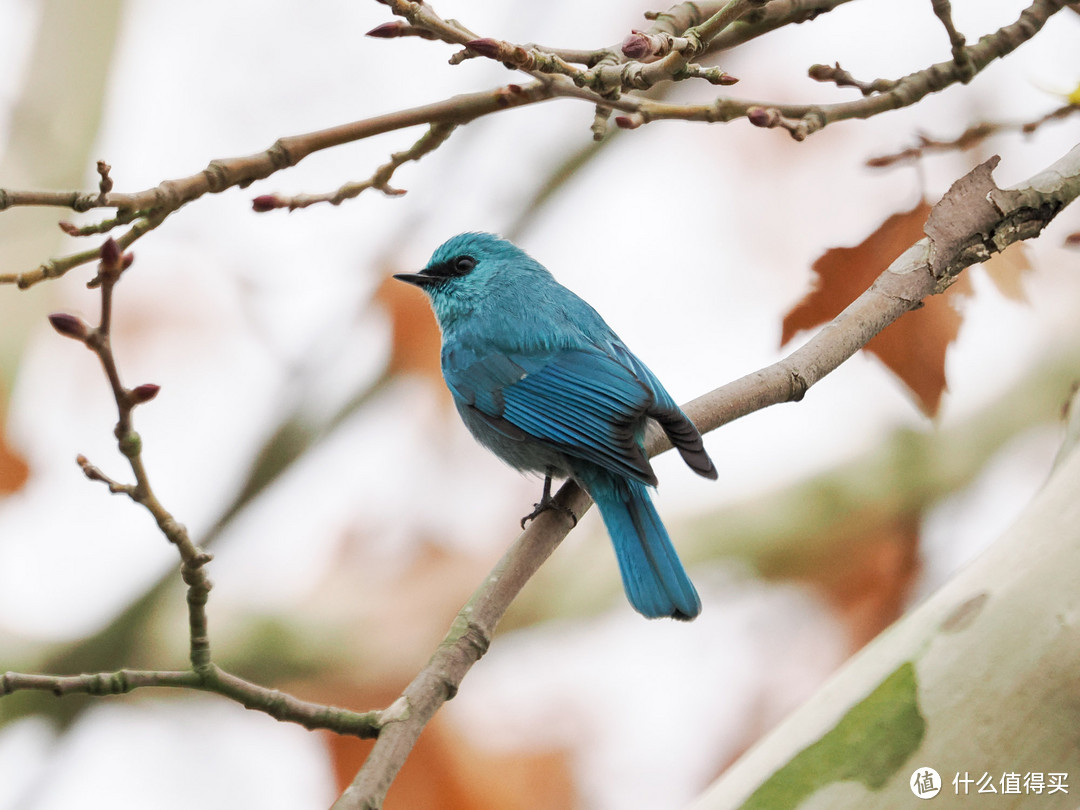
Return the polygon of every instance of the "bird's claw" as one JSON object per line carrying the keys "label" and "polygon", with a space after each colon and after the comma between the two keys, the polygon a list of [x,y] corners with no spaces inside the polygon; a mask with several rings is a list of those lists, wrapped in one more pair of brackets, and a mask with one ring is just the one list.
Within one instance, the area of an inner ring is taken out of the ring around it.
{"label": "bird's claw", "polygon": [[533,520],[545,511],[552,510],[565,514],[572,521],[571,528],[575,527],[577,523],[577,517],[572,509],[564,505],[557,503],[552,496],[546,499],[534,504],[534,509],[528,514],[521,519],[520,524],[523,531],[526,527],[527,523]]}
{"label": "bird's claw", "polygon": [[572,520],[571,529],[577,525],[577,517],[573,510],[564,505],[557,503],[551,493],[552,479],[550,473],[546,476],[540,501],[534,504],[534,510],[522,518],[520,524],[522,529],[526,529],[526,524],[548,510],[555,510],[568,516]]}

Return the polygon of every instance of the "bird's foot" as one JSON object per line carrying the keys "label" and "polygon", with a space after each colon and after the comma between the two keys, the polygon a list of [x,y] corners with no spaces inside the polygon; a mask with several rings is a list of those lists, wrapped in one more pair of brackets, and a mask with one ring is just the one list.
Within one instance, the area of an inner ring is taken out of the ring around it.
{"label": "bird's foot", "polygon": [[534,509],[528,514],[521,519],[521,528],[525,529],[527,523],[536,518],[545,511],[552,510],[563,513],[571,519],[573,528],[577,522],[577,517],[573,510],[566,506],[555,502],[554,498],[549,498],[546,502],[542,500],[534,505]]}
{"label": "bird's foot", "polygon": [[556,502],[550,491],[552,480],[550,476],[546,476],[543,491],[540,501],[534,504],[534,510],[522,518],[520,524],[522,529],[526,528],[527,523],[533,520],[545,511],[554,510],[567,515],[572,521],[572,529],[577,523],[577,517],[573,510],[566,506]]}

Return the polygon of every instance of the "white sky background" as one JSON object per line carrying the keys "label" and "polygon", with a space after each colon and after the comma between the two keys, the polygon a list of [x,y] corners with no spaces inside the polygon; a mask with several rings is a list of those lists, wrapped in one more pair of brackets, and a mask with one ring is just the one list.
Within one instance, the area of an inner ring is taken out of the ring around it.
{"label": "white sky background", "polygon": [[[393,258],[399,268],[420,268],[440,241],[463,230],[501,230],[564,153],[590,138],[591,106],[558,100],[493,116],[459,131],[437,152],[400,170],[392,183],[410,192],[392,200],[371,192],[341,206],[255,215],[248,202],[258,193],[321,192],[367,175],[421,132],[396,132],[320,154],[253,187],[200,199],[136,245],[137,263],[117,291],[119,360],[125,381],[161,383],[161,396],[136,414],[155,490],[197,537],[217,515],[266,430],[298,399],[323,414],[382,366],[388,343],[385,318],[367,299]],[[825,247],[857,244],[885,217],[918,201],[920,177],[911,168],[871,173],[861,162],[911,144],[916,130],[950,138],[975,119],[1029,120],[1061,103],[1032,85],[1069,89],[1080,79],[1079,17],[1062,11],[1033,42],[975,79],[908,110],[830,127],[803,143],[749,126],[658,122],[626,134],[570,184],[520,241],[525,248],[595,306],[681,402],[777,359],[780,317],[809,285],[809,266]],[[567,712],[574,722],[546,727],[552,743],[574,746],[589,808],[659,807],[690,796],[754,721],[753,697],[769,689],[773,713],[806,696],[842,655],[843,642],[813,595],[715,572],[698,576],[706,611],[692,626],[641,621],[621,599],[593,623],[544,627],[499,640],[447,709],[490,743],[524,746],[551,712]],[[282,137],[524,79],[479,58],[450,68],[451,47],[417,39],[371,40],[362,33],[392,17],[384,6],[366,0],[141,2],[128,5],[97,154],[111,163],[118,190],[138,190],[199,171],[211,158],[257,153]],[[429,388],[406,384],[387,395],[297,469],[232,529],[212,566],[214,627],[247,610],[282,612],[306,603],[335,563],[342,532],[356,526],[390,570],[405,564],[425,533],[494,559],[539,486],[505,469],[437,413]],[[84,480],[71,460],[78,451],[117,475],[123,468],[110,433],[115,417],[100,371],[84,348],[56,338],[43,319],[23,360],[12,399],[8,430],[35,473],[25,491],[0,504],[0,629],[45,642],[78,637],[100,626],[176,560],[143,513]],[[318,739],[213,699],[179,703],[151,698],[106,700],[58,744],[43,725],[28,720],[0,732],[0,808],[189,807],[192,793],[160,791],[197,766],[202,807],[318,808],[333,798]],[[705,438],[721,472],[719,484],[698,480],[671,455],[657,461],[660,512],[675,526],[681,515],[718,508],[859,453],[899,424],[932,429],[877,361],[858,356],[814,389],[803,403],[754,415]],[[720,66],[742,79],[732,95],[783,100],[854,98],[804,75],[810,63],[838,61],[860,78],[900,75],[948,58],[948,40],[926,1],[866,0],[767,38]],[[1026,281],[1030,307],[1007,301],[975,271],[977,292],[948,363],[950,388],[939,423],[946,426],[993,398],[1075,326],[1076,259],[1058,246],[1077,218],[1071,213],[1033,249],[1038,271]],[[925,537],[928,581],[938,581],[1003,529],[1045,475],[1057,438],[1045,432],[1013,446],[974,488],[930,516]],[[641,24],[641,2],[481,3],[437,0],[434,9],[486,35],[576,48],[611,43]],[[1046,126],[1035,140],[1002,139],[998,184],[1018,182],[1066,152],[1077,136],[1072,121]],[[10,1],[0,6],[0,108],[14,98],[35,4]],[[953,0],[955,21],[971,40],[1016,18],[1024,2]],[[56,307],[96,318],[98,300],[83,287],[85,268],[52,285]],[[927,159],[923,173],[931,200],[967,169],[967,156]],[[594,517],[569,542],[607,543]],[[136,346],[123,343],[123,321],[151,336]],[[452,616],[430,617],[440,635]]]}

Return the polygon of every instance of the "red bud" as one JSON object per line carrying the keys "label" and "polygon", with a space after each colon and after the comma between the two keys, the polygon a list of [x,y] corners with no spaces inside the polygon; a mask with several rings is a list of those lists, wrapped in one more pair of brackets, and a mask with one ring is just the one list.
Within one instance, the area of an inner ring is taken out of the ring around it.
{"label": "red bud", "polygon": [[773,127],[778,123],[779,115],[775,110],[759,106],[755,106],[748,109],[746,117],[751,124],[760,127]]}
{"label": "red bud", "polygon": [[100,256],[103,266],[112,268],[116,267],[120,259],[120,249],[116,241],[110,236],[102,245],[100,251]]}
{"label": "red bud", "polygon": [[130,397],[133,404],[141,404],[154,399],[160,390],[160,386],[156,384],[143,384],[136,387],[129,392]]}
{"label": "red bud", "polygon": [[489,38],[483,38],[470,41],[466,43],[466,47],[478,54],[493,59],[498,59],[500,52],[499,45],[496,40]]}
{"label": "red bud", "polygon": [[402,29],[406,27],[405,24],[399,21],[394,21],[379,25],[367,32],[365,36],[376,38],[394,38],[402,35]]}
{"label": "red bud", "polygon": [[255,212],[266,212],[283,206],[277,196],[272,194],[258,196],[252,200],[252,207]]}
{"label": "red bud", "polygon": [[73,236],[78,236],[80,231],[79,227],[72,223],[67,221],[61,221],[57,224],[61,230],[68,235]]}
{"label": "red bud", "polygon": [[624,39],[621,45],[622,54],[631,59],[640,59],[651,53],[651,47],[648,38],[640,32],[634,31]]}
{"label": "red bud", "polygon": [[629,130],[638,128],[641,124],[640,121],[629,116],[616,116],[614,119],[616,125],[621,128]]}
{"label": "red bud", "polygon": [[48,316],[50,323],[57,332],[64,336],[83,341],[87,338],[89,328],[86,323],[79,318],[73,315],[65,313],[55,313]]}

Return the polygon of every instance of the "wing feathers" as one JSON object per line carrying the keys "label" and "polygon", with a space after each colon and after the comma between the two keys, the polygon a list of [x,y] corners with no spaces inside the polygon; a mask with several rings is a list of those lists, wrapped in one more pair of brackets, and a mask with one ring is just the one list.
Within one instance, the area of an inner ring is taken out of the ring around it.
{"label": "wing feathers", "polygon": [[540,440],[569,457],[582,459],[653,486],[657,481],[639,440],[646,416],[656,418],[693,471],[715,479],[716,473],[697,431],[649,370],[619,343],[538,355],[458,349],[443,355],[443,372],[456,399],[483,417],[483,421],[506,437],[520,441]]}

